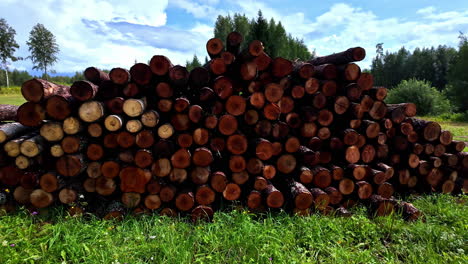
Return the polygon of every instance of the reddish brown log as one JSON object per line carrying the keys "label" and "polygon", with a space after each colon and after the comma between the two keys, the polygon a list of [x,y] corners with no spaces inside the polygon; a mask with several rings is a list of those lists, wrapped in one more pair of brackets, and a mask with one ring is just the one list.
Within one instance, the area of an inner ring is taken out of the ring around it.
{"label": "reddish brown log", "polygon": [[239,185],[238,185],[234,183],[228,183],[223,191],[223,197],[227,200],[231,201],[236,200],[240,197],[241,193],[241,189],[240,189]]}
{"label": "reddish brown log", "polygon": [[121,97],[115,97],[104,102],[106,107],[111,113],[116,114],[121,114],[123,113],[123,109],[124,99]]}
{"label": "reddish brown log", "polygon": [[230,114],[234,116],[238,116],[244,114],[245,112],[246,105],[246,101],[243,97],[235,95],[233,95],[228,98],[225,105],[226,109],[226,111]]}
{"label": "reddish brown log", "polygon": [[337,78],[337,69],[335,65],[333,64],[322,64],[314,67],[314,68],[316,75],[317,76],[327,80],[332,80]]}
{"label": "reddish brown log", "polygon": [[210,72],[214,75],[221,75],[225,73],[227,69],[227,65],[225,64],[225,60],[222,58],[214,58],[209,62],[209,66]]}
{"label": "reddish brown log", "polygon": [[214,212],[212,208],[208,206],[202,205],[198,205],[192,210],[191,215],[192,222],[202,221],[211,222],[213,218]]}
{"label": "reddish brown log", "polygon": [[175,204],[178,209],[182,211],[187,211],[193,208],[195,201],[193,193],[190,191],[183,191],[176,196]]}
{"label": "reddish brown log", "polygon": [[114,68],[110,71],[109,76],[111,81],[116,84],[121,85],[127,84],[130,80],[130,73],[128,70],[121,68]]}
{"label": "reddish brown log", "polygon": [[335,188],[333,187],[327,187],[325,190],[325,191],[329,197],[330,203],[330,204],[335,205],[337,205],[342,201],[343,197],[342,193]]}
{"label": "reddish brown log", "polygon": [[385,182],[379,185],[377,190],[377,194],[387,199],[391,198],[394,192],[394,188],[393,188],[392,184],[388,183],[389,182]]}
{"label": "reddish brown log", "polygon": [[70,88],[70,94],[76,99],[80,101],[86,101],[91,99],[95,97],[98,92],[98,86],[89,81],[75,81]]}
{"label": "reddish brown log", "polygon": [[279,78],[285,77],[286,76],[290,74],[293,70],[293,66],[292,62],[286,59],[279,57],[278,57],[274,59],[273,60],[271,67],[272,67],[271,71],[274,77]]}
{"label": "reddish brown log", "polygon": [[224,48],[223,42],[221,39],[217,38],[212,38],[207,42],[206,47],[207,53],[209,54],[210,58],[215,58],[219,56],[223,50]]}
{"label": "reddish brown log", "polygon": [[373,88],[369,90],[369,95],[375,100],[382,101],[386,98],[387,94],[387,89],[384,87],[371,87]]}
{"label": "reddish brown log", "polygon": [[111,195],[115,191],[117,187],[115,181],[112,179],[107,178],[103,177],[99,177],[98,179],[97,177],[95,184],[95,188],[96,192],[100,195],[105,196]]}
{"label": "reddish brown log", "polygon": [[42,123],[46,116],[46,112],[44,108],[39,104],[32,102],[26,102],[19,107],[17,111],[17,118],[18,122],[25,126],[36,127],[40,125]]}
{"label": "reddish brown log", "polygon": [[109,74],[95,67],[89,67],[85,69],[84,74],[85,79],[93,83],[94,84],[99,85],[105,81],[109,81],[110,79]]}
{"label": "reddish brown log", "polygon": [[85,163],[82,155],[81,154],[78,154],[74,155],[65,155],[59,158],[56,163],[56,169],[59,174],[68,177],[74,177],[84,171],[86,167],[86,163]]}
{"label": "reddish brown log", "polygon": [[360,152],[358,147],[354,146],[347,147],[345,157],[348,162],[351,163],[357,163],[360,159]]}
{"label": "reddish brown log", "polygon": [[361,73],[359,79],[358,78],[357,83],[362,89],[362,90],[366,91],[370,90],[373,86],[374,82],[373,77],[370,73],[364,72],[365,73]]}
{"label": "reddish brown log", "polygon": [[372,107],[369,111],[369,115],[375,120],[379,120],[385,117],[387,110],[386,104],[380,101],[375,101]]}
{"label": "reddish brown log", "polygon": [[373,190],[372,185],[367,182],[363,181],[360,181],[356,183],[357,189],[358,187],[357,191],[358,197],[363,200],[366,199],[370,198],[373,192]]}
{"label": "reddish brown log", "polygon": [[371,204],[374,209],[377,216],[385,216],[390,214],[394,212],[395,208],[393,202],[392,202],[388,199],[386,199],[379,195],[371,195],[370,200]]}
{"label": "reddish brown log", "polygon": [[195,199],[197,203],[203,205],[207,205],[212,204],[215,200],[216,195],[214,191],[207,185],[203,185],[199,187],[198,187],[195,195]]}
{"label": "reddish brown log", "polygon": [[354,181],[351,181],[353,180],[347,178],[343,178],[339,183],[339,190],[343,195],[347,195],[351,194],[354,190],[355,186]]}
{"label": "reddish brown log", "polygon": [[300,183],[293,181],[291,184],[291,191],[294,201],[295,208],[297,208],[303,210],[308,208],[312,205],[313,201],[313,197],[311,192],[303,185]]}
{"label": "reddish brown log", "polygon": [[145,186],[151,178],[151,173],[148,171],[144,171],[143,169],[131,166],[123,168],[120,172],[120,188],[122,192],[129,192],[144,193],[146,189]]}
{"label": "reddish brown log", "polygon": [[176,194],[177,190],[175,186],[171,185],[167,185],[163,187],[162,188],[159,195],[161,200],[164,202],[169,202],[173,200]]}
{"label": "reddish brown log", "polygon": [[23,96],[27,101],[37,103],[42,101],[54,95],[58,95],[64,97],[69,97],[70,95],[68,86],[60,85],[50,82],[46,80],[34,78],[23,83],[21,87],[21,92]]}
{"label": "reddish brown log", "polygon": [[323,210],[327,207],[330,202],[330,198],[328,194],[321,189],[319,188],[313,188],[309,190],[312,194],[314,199],[314,204],[315,208],[319,210]]}
{"label": "reddish brown log", "polygon": [[155,194],[151,194],[147,196],[146,196],[144,200],[145,207],[151,210],[155,210],[161,207],[162,203],[161,199],[160,199],[159,195]]}
{"label": "reddish brown log", "polygon": [[149,84],[152,78],[152,73],[151,69],[147,64],[141,63],[135,63],[130,69],[130,74],[132,81],[139,85],[145,85]]}
{"label": "reddish brown log", "polygon": [[256,190],[254,190],[250,192],[247,198],[247,205],[249,209],[259,209],[262,205],[262,200],[263,202],[262,196],[260,192]]}
{"label": "reddish brown log", "polygon": [[267,165],[263,167],[262,172],[263,177],[265,177],[267,179],[273,179],[276,175],[276,168],[272,165]]}
{"label": "reddish brown log", "polygon": [[328,187],[331,183],[332,182],[332,178],[330,172],[327,168],[319,166],[317,166],[312,169],[313,179],[313,181],[314,185],[320,188],[324,188]]}
{"label": "reddish brown log", "polygon": [[150,166],[153,162],[153,156],[151,151],[147,149],[139,149],[136,153],[134,159],[135,165],[136,165],[141,168],[146,168]]}
{"label": "reddish brown log", "polygon": [[265,198],[267,206],[271,208],[279,208],[283,206],[284,202],[284,197],[282,193],[271,184],[269,184],[266,189],[262,192],[265,194],[266,200]]}
{"label": "reddish brown log", "polygon": [[0,168],[0,182],[6,185],[10,186],[14,186],[18,184],[23,176],[24,172],[12,165],[9,165],[2,168]]}
{"label": "reddish brown log", "polygon": [[219,130],[221,134],[228,136],[234,134],[235,130],[236,132],[238,128],[238,123],[236,118],[234,116],[230,115],[224,115],[219,118],[218,126],[218,130]]}
{"label": "reddish brown log", "polygon": [[317,57],[311,60],[310,63],[317,65],[328,63],[337,64],[346,64],[351,62],[360,61],[364,59],[366,55],[366,53],[364,49],[360,47],[356,47],[352,48],[349,48],[348,50],[341,52],[333,54],[327,56]]}
{"label": "reddish brown log", "polygon": [[37,189],[33,191],[30,196],[30,200],[32,205],[37,208],[43,208],[47,207],[53,203],[54,199],[52,195],[52,194],[49,193],[44,191],[41,189]]}
{"label": "reddish brown log", "polygon": [[336,93],[337,85],[335,81],[329,80],[327,81],[322,81],[320,87],[320,89],[325,96],[334,96]]}
{"label": "reddish brown log", "polygon": [[173,66],[170,60],[166,57],[162,55],[154,55],[150,61],[150,68],[152,72],[156,75],[161,76],[167,75],[169,71]]}
{"label": "reddish brown log", "polygon": [[190,165],[191,161],[191,155],[188,149],[181,148],[172,155],[171,159],[171,163],[173,167],[178,168],[182,168],[180,169],[186,168]]}
{"label": "reddish brown log", "polygon": [[240,155],[233,155],[230,157],[229,164],[229,169],[233,172],[240,172],[246,169],[246,162],[244,157]]}
{"label": "reddish brown log", "polygon": [[0,121],[16,121],[17,119],[17,113],[19,106],[6,104],[0,104]]}
{"label": "reddish brown log", "polygon": [[238,33],[240,32],[231,32],[227,35],[226,42],[226,50],[231,53],[235,55],[237,55],[238,54],[240,50],[240,46],[244,39],[243,38],[242,34]]}
{"label": "reddish brown log", "polygon": [[214,191],[219,192],[219,193],[224,191],[228,182],[226,176],[223,172],[218,171],[211,174],[210,184]]}
{"label": "reddish brown log", "polygon": [[263,191],[268,186],[268,182],[264,177],[258,176],[257,178],[256,176],[254,183],[253,188],[258,191]]}

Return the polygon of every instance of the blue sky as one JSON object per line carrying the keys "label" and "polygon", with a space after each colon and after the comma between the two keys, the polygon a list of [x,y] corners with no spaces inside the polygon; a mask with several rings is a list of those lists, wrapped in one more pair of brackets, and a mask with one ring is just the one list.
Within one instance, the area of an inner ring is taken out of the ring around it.
{"label": "blue sky", "polygon": [[[368,68],[371,60],[375,55],[375,45],[380,42],[384,42],[384,49],[394,51],[403,46],[411,50],[417,47],[427,47],[440,45],[457,46],[459,31],[468,32],[468,1],[398,0],[358,1],[305,0],[297,1],[274,0],[268,1],[242,0],[232,1],[210,0],[143,0],[135,1],[113,0],[0,0],[0,17],[4,18],[17,32],[17,41],[21,47],[16,55],[24,57],[28,56],[26,42],[32,27],[37,23],[42,23],[55,34],[61,50],[59,56],[60,60],[53,68],[60,73],[81,71],[90,65],[109,69],[113,67],[130,67],[135,61],[146,62],[155,54],[165,54],[175,63],[183,64],[195,54],[202,58],[206,55],[205,44],[212,35],[214,22],[218,14],[225,15],[239,12],[253,18],[261,8],[265,17],[281,21],[289,33],[304,40],[310,50],[314,50],[320,55],[337,52],[353,46],[361,46],[367,49],[367,59],[360,63],[361,67]],[[11,63],[10,67],[30,71],[32,66],[29,60]]]}

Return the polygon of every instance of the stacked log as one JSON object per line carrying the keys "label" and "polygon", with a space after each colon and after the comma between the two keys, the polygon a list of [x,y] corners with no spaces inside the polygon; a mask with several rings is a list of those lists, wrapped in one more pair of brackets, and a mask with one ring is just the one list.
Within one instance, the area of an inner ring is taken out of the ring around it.
{"label": "stacked log", "polygon": [[189,214],[193,220],[211,218],[214,212],[239,201],[254,212],[283,209],[305,215],[316,210],[326,214],[334,210],[339,215],[349,215],[349,208],[359,202],[368,205],[378,215],[385,215],[400,209],[409,219],[417,219],[421,214],[412,204],[396,201],[393,197],[395,193],[432,192],[455,193],[467,190],[468,153],[462,151],[466,144],[453,140],[450,131],[442,131],[439,123],[416,119],[416,106],[411,103],[390,105],[384,102],[387,92],[384,87],[374,87],[371,74],[363,72],[355,62],[365,58],[365,50],[359,47],[308,61],[290,61],[283,58],[272,58],[266,54],[260,41],[253,41],[240,50],[243,39],[238,32],[228,34],[225,48],[222,40],[215,38],[209,40],[206,46],[211,60],[205,65],[189,71],[181,65],[174,65],[166,56],[156,55],[147,64],[137,63],[129,69],[115,67],[108,73],[91,66],[84,71],[85,80],[75,82],[70,88],[35,78],[22,84],[22,93],[27,101],[18,108],[7,106],[3,119],[17,121],[0,125],[1,162],[0,177],[1,188],[11,190],[14,195],[3,198],[3,204],[20,204],[40,208],[64,203],[74,213],[86,210],[98,214],[107,219],[120,217],[128,210],[138,213],[156,211],[163,215]]}

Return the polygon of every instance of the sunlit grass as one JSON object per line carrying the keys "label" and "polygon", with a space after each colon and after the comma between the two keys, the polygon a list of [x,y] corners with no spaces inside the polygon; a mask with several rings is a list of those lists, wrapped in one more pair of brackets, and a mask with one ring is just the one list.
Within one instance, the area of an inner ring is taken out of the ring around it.
{"label": "sunlit grass", "polygon": [[55,209],[47,216],[31,216],[24,211],[0,218],[0,263],[220,263],[467,263],[468,217],[467,196],[459,198],[443,195],[413,198],[414,202],[426,215],[426,221],[406,222],[398,215],[375,218],[370,217],[364,207],[357,208],[351,218],[316,215],[305,217],[291,216],[283,213],[259,216],[251,214],[246,211],[234,211],[227,213],[216,213],[213,223],[194,224],[187,222],[185,218],[177,219],[156,216],[127,217],[121,222],[79,218],[64,216],[62,211]]}
{"label": "sunlit grass", "polygon": [[11,94],[3,95],[5,94],[0,94],[0,104],[5,104],[20,105],[24,103],[25,101],[25,100],[21,94]]}

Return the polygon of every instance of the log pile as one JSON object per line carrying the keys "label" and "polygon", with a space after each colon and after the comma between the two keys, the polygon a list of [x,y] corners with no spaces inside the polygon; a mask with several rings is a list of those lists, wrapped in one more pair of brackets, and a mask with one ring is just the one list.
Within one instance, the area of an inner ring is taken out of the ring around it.
{"label": "log pile", "polygon": [[241,49],[243,38],[238,32],[231,32],[225,42],[216,38],[210,39],[205,46],[211,59],[206,65],[189,71],[181,65],[173,65],[167,57],[160,55],[153,56],[148,64],[137,63],[129,69],[114,68],[108,73],[91,66],[84,71],[85,80],[76,82],[70,87],[55,84],[45,80],[33,79],[23,83],[21,90],[27,102],[18,107],[0,105],[1,119],[16,121],[0,125],[0,203],[4,209],[18,204],[39,208],[62,204],[69,206],[71,213],[92,212],[106,218],[115,218],[130,210],[136,213],[156,211],[163,215],[187,214],[193,219],[210,218],[214,212],[232,204],[241,204],[256,212],[282,209],[302,215],[315,211],[349,216],[349,208],[358,203],[366,204],[378,215],[385,215],[399,209],[409,219],[417,219],[422,213],[412,205],[395,199],[394,194],[434,192],[455,193],[467,190],[468,153],[464,152],[465,143],[452,140],[452,133],[441,130],[440,124],[415,118],[416,106],[411,103],[390,105],[383,102],[388,91],[383,87],[374,87],[372,75],[362,71],[355,62],[365,58],[365,50],[359,47],[308,61],[292,61],[282,58],[272,58],[264,52],[263,44],[256,39]]}

